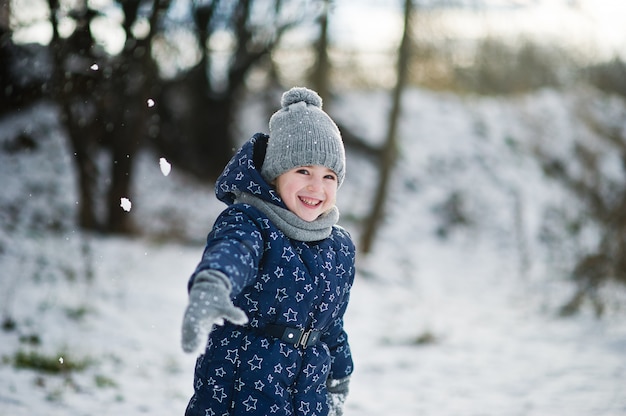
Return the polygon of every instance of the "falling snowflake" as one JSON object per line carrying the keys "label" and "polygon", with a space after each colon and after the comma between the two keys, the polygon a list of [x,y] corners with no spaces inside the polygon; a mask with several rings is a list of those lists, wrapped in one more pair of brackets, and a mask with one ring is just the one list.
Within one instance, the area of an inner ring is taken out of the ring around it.
{"label": "falling snowflake", "polygon": [[96,71],[100,68],[99,67],[98,64],[95,63],[91,65],[90,68],[91,70]]}
{"label": "falling snowflake", "polygon": [[154,106],[155,105],[155,101],[152,99],[148,99],[147,102],[148,107],[150,107],[150,108]]}
{"label": "falling snowflake", "polygon": [[129,212],[131,209],[132,204],[130,200],[126,198],[121,198],[120,202],[120,206],[126,211]]}
{"label": "falling snowflake", "polygon": [[161,171],[164,176],[168,176],[171,171],[171,164],[164,158],[160,158],[159,162]]}

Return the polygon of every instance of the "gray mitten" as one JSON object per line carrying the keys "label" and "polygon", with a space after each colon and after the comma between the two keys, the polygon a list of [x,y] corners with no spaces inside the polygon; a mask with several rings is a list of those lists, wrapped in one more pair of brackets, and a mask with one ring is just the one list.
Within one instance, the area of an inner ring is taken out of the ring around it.
{"label": "gray mitten", "polygon": [[349,391],[349,386],[350,376],[348,376],[343,378],[334,380],[335,379],[328,379],[326,384],[328,393],[327,401],[329,406],[329,416],[343,416],[343,407]]}
{"label": "gray mitten", "polygon": [[206,270],[198,273],[189,293],[189,303],[184,315],[182,327],[182,347],[184,351],[189,353],[195,351],[200,341],[205,338],[215,324],[222,324],[225,319],[235,324],[242,325],[247,323],[248,319],[244,311],[234,306],[230,298],[231,284],[228,278],[220,272],[212,270]]}

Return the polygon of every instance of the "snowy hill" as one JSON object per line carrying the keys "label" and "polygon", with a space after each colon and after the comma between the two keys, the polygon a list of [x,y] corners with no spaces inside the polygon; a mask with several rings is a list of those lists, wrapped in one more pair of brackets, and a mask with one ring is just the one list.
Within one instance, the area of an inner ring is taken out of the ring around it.
{"label": "snowy hill", "polygon": [[[579,169],[570,153],[580,139],[597,149],[604,174],[612,178],[623,175],[618,155],[606,148],[579,118],[582,110],[613,120],[626,120],[624,102],[583,89],[565,93],[549,90],[507,99],[464,97],[412,89],[405,95],[399,163],[395,170],[386,221],[371,255],[358,258],[358,273],[346,321],[356,366],[345,416],[403,415],[532,415],[541,416],[626,415],[626,289],[609,284],[601,289],[608,308],[600,320],[586,307],[568,319],[557,317],[557,310],[576,289],[568,279],[574,256],[598,241],[592,223],[577,235],[553,232],[551,245],[546,243],[545,229],[558,228],[553,215],[566,217],[580,210],[580,203],[555,182],[548,179],[532,154],[537,151],[570,161],[572,171]],[[186,281],[201,255],[205,235],[222,207],[209,187],[192,182],[174,166],[167,177],[159,169],[159,155],[146,152],[140,156],[130,214],[146,235],[132,240],[81,233],[74,224],[76,194],[71,159],[54,108],[44,103],[27,112],[0,120],[0,309],[4,326],[0,335],[0,415],[89,415],[182,414],[190,396],[195,357],[184,354],[179,345],[180,324],[186,301]],[[383,92],[355,92],[342,95],[331,109],[339,120],[375,143],[383,137],[389,102]],[[375,170],[368,161],[348,153],[348,176],[338,195],[343,224],[359,240],[358,221],[367,214],[375,185]],[[248,135],[266,127],[250,123]],[[242,120],[259,120],[244,114]]]}

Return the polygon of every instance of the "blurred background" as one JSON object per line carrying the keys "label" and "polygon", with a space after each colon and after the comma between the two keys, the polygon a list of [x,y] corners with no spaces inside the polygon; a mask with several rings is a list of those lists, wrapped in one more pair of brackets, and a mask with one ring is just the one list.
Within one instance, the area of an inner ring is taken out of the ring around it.
{"label": "blurred background", "polygon": [[[114,1],[2,0],[0,7],[0,89],[2,96],[0,115],[18,113],[38,102],[51,102],[57,107],[70,147],[78,185],[77,222],[82,229],[110,233],[130,234],[140,232],[119,205],[120,198],[132,196],[133,168],[139,150],[152,147],[174,165],[208,184],[217,177],[237,146],[254,131],[266,131],[265,119],[275,110],[279,92],[294,85],[307,85],[320,93],[330,114],[341,91],[388,91],[392,105],[378,144],[350,124],[339,120],[348,148],[377,159],[380,182],[370,213],[364,217],[363,252],[369,252],[383,211],[388,177],[395,160],[398,117],[402,114],[401,92],[411,87],[463,96],[513,97],[549,88],[565,91],[586,85],[622,100],[626,92],[625,63],[626,29],[620,20],[626,15],[626,6],[618,0],[404,1],[256,0],[240,1]],[[593,186],[586,186],[542,152],[535,152],[545,169],[592,202],[607,227],[620,223],[625,202],[618,197],[598,195]],[[624,156],[623,122],[606,125],[583,111],[587,126],[607,138],[606,142]],[[256,123],[236,121],[251,96],[264,106]],[[622,241],[611,256],[616,276],[626,273],[626,245]],[[28,146],[28,133],[24,133],[15,146]],[[96,167],[104,153],[108,158],[108,167]]]}
{"label": "blurred background", "polygon": [[[469,267],[461,258],[484,241],[491,245],[481,267],[506,263],[507,272],[478,269],[476,275],[504,274],[515,283],[524,282],[524,305],[534,304],[544,322],[556,317],[593,316],[594,322],[623,321],[626,271],[626,2],[617,0],[0,0],[0,270],[4,346],[1,378],[11,379],[18,368],[58,374],[59,349],[73,351],[59,334],[47,335],[35,314],[59,304],[70,327],[114,303],[107,296],[89,307],[81,296],[100,279],[110,291],[112,260],[98,250],[149,252],[155,245],[175,243],[179,254],[190,247],[199,258],[202,241],[220,207],[212,200],[212,184],[239,145],[257,131],[267,132],[267,119],[278,108],[281,93],[294,85],[314,88],[341,129],[348,153],[349,173],[339,200],[343,221],[355,238],[360,253],[357,280],[408,287],[412,295],[397,305],[404,292],[390,291],[387,303],[407,317],[431,305],[428,279],[442,278],[442,297],[485,293],[477,279],[472,290],[455,280]],[[577,413],[575,404],[565,412],[535,403],[527,411],[507,414],[626,414],[624,392],[612,388],[626,368],[607,361],[600,387],[611,398],[607,413],[592,407]],[[439,345],[455,325],[420,321],[409,330],[411,345]],[[625,333],[619,324],[604,345],[618,359],[623,359]],[[18,382],[0,402],[22,408],[23,396]],[[115,387],[114,370],[101,370],[95,377],[98,388]],[[173,328],[184,305],[184,284],[176,282],[182,293],[170,306]],[[77,380],[66,375],[83,369],[62,370],[64,391],[81,392]],[[381,414],[385,410],[353,401],[351,414]],[[143,263],[139,255],[118,271],[135,275]],[[58,400],[38,375],[34,383],[48,394],[44,402]],[[465,315],[437,304],[441,316]],[[398,408],[394,414],[421,414],[414,408]],[[447,408],[450,414],[489,414],[459,411],[455,406]],[[43,280],[52,286],[32,297]],[[406,332],[389,336],[404,345]],[[78,293],[68,301],[59,292],[69,290]],[[374,349],[389,342],[385,336]],[[175,263],[177,256],[161,255]]]}

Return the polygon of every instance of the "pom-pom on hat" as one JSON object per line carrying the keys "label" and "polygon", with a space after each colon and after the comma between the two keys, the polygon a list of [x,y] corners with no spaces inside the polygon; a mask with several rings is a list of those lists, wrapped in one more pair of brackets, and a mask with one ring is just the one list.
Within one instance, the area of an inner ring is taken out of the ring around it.
{"label": "pom-pom on hat", "polygon": [[315,91],[301,87],[294,87],[283,94],[281,100],[281,109],[272,115],[269,122],[270,137],[261,171],[263,178],[270,183],[283,173],[294,168],[301,166],[317,165],[324,166],[335,172],[338,178],[338,187],[342,183],[345,176],[345,152],[341,135],[335,123],[322,109],[322,99]]}

